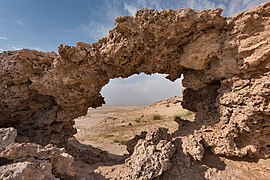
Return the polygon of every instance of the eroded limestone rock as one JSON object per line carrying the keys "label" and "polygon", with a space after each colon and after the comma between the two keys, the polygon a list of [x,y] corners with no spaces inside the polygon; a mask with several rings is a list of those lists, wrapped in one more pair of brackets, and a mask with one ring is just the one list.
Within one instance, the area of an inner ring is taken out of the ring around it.
{"label": "eroded limestone rock", "polygon": [[58,156],[53,156],[50,161],[53,167],[53,172],[57,177],[66,178],[75,177],[76,174],[74,170],[73,171],[73,166],[74,158],[70,155],[66,153],[62,153]]}
{"label": "eroded limestone rock", "polygon": [[[101,106],[104,101],[100,93],[102,87],[108,83],[111,78],[126,77],[143,72],[147,74],[160,73],[168,74],[168,79],[175,80],[184,74],[183,85],[185,87],[182,104],[184,108],[196,112],[196,118],[194,122],[188,122],[179,121],[179,130],[173,134],[171,138],[176,138],[187,147],[177,152],[186,151],[176,163],[185,162],[189,155],[198,160],[203,159],[204,149],[209,149],[216,154],[227,156],[270,158],[270,142],[269,138],[270,122],[269,104],[270,100],[270,53],[269,49],[270,33],[270,2],[262,5],[234,16],[226,18],[222,17],[220,9],[199,11],[188,9],[158,11],[145,9],[138,11],[134,17],[117,17],[115,28],[105,37],[93,44],[78,42],[76,46],[68,46],[60,45],[59,54],[25,50],[0,53],[0,63],[1,67],[0,76],[0,127],[15,127],[18,131],[17,142],[34,142],[44,145],[50,144],[65,145],[67,141],[76,131],[73,127],[73,119],[82,115],[86,114],[88,108]],[[139,140],[136,148],[141,147],[142,158],[139,162],[143,165],[147,154],[143,149],[149,149],[152,155],[158,159],[161,154],[153,151],[162,149],[170,154],[175,143],[171,144],[171,139],[154,143],[152,139],[152,144],[144,140]],[[146,177],[157,177],[167,168],[159,168],[152,173],[145,172]],[[185,164],[184,168],[177,171],[183,171],[189,169]],[[148,168],[153,169],[153,165],[145,164]],[[185,138],[191,138],[189,143]],[[194,152],[193,146],[198,147]]]}
{"label": "eroded limestone rock", "polygon": [[5,166],[0,166],[0,170],[1,174],[0,175],[0,179],[7,180],[12,179],[16,180],[27,179],[31,180],[42,179],[55,180],[60,178],[56,178],[51,172],[52,170],[52,166],[49,162],[45,161],[34,160],[33,162],[29,162],[29,161],[13,163]]}
{"label": "eroded limestone rock", "polygon": [[11,127],[12,128],[1,128],[0,131],[0,152],[7,146],[10,144],[15,142],[15,139],[17,135],[17,133],[16,129],[15,129]]}
{"label": "eroded limestone rock", "polygon": [[147,134],[147,133],[148,132],[144,131],[139,135],[135,135],[135,137],[128,141],[127,144],[127,151],[130,153],[128,154],[132,154],[134,152],[134,148],[140,139],[145,139]]}
{"label": "eroded limestone rock", "polygon": [[72,178],[76,175],[74,171],[72,166],[74,159],[73,157],[65,153],[63,148],[61,149],[57,148],[50,144],[45,147],[34,143],[15,143],[16,133],[16,129],[12,128],[5,128],[7,129],[0,128],[1,136],[5,138],[0,139],[0,144],[2,145],[2,149],[0,151],[0,179],[49,179],[68,178]]}
{"label": "eroded limestone rock", "polygon": [[159,128],[158,130],[146,135],[145,139],[140,139],[134,148],[134,153],[126,160],[127,168],[123,179],[152,179],[161,175],[164,171],[168,170],[171,166],[171,159],[176,149],[174,145],[170,140],[170,136],[167,132],[168,130],[164,128]]}
{"label": "eroded limestone rock", "polygon": [[104,101],[100,93],[102,87],[108,83],[111,78],[124,77],[143,72],[147,74],[158,73],[167,73],[172,80],[179,78],[184,67],[191,68],[192,62],[186,58],[193,54],[192,50],[192,44],[203,43],[213,44],[212,48],[200,49],[207,54],[202,60],[198,59],[194,65],[193,69],[201,69],[207,66],[208,61],[207,56],[215,56],[220,46],[216,46],[219,32],[227,25],[225,19],[220,16],[221,10],[196,11],[189,9],[185,9],[177,11],[172,10],[158,11],[145,9],[138,12],[135,17],[121,17],[116,20],[116,26],[107,37],[93,44],[77,43],[76,47],[60,45],[59,50],[60,57],[52,53],[44,53],[36,51],[25,50],[1,53],[0,57],[1,61],[1,87],[0,122],[2,127],[12,126],[18,130],[18,139],[33,141],[45,145],[49,143],[60,144],[65,144],[68,138],[76,132],[73,127],[73,119],[86,114],[88,108],[101,106]]}
{"label": "eroded limestone rock", "polygon": [[183,152],[187,155],[189,155],[195,160],[201,161],[203,159],[204,155],[204,148],[202,143],[202,139],[201,137],[197,137],[193,135],[189,135],[191,136],[186,136],[182,137],[182,144]]}

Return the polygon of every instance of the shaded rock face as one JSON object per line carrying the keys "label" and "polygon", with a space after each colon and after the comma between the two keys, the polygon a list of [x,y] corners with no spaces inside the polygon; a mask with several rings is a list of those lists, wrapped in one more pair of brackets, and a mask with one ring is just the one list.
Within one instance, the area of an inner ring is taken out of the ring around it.
{"label": "shaded rock face", "polygon": [[[215,153],[228,156],[247,156],[262,158],[268,158],[270,154],[270,142],[269,138],[270,122],[270,72],[270,35],[270,2],[230,18],[221,17],[221,9],[213,10],[197,11],[189,9],[156,11],[144,9],[137,12],[136,17],[121,17],[116,19],[116,26],[106,37],[93,44],[78,42],[75,47],[59,45],[59,55],[27,50],[0,53],[1,70],[0,75],[0,127],[15,127],[18,131],[17,141],[30,141],[45,145],[49,143],[64,145],[67,141],[76,131],[73,127],[73,119],[86,114],[88,108],[101,106],[104,101],[100,93],[102,87],[108,83],[111,78],[126,77],[143,72],[147,74],[158,73],[168,74],[168,79],[174,80],[184,74],[183,85],[185,89],[183,96],[183,107],[197,113],[195,122],[180,124],[179,132],[174,135],[183,136],[192,135]],[[198,148],[194,151],[188,147],[183,150],[200,161],[203,148],[202,144],[194,143]]]}
{"label": "shaded rock face", "polygon": [[0,152],[7,146],[15,141],[15,139],[17,135],[17,131],[13,128],[1,128],[0,131]]}
{"label": "shaded rock face", "polygon": [[72,126],[74,124],[72,120],[76,117],[65,110],[56,102],[54,97],[41,94],[31,87],[32,82],[43,76],[48,70],[52,68],[52,62],[57,57],[55,53],[46,53],[28,50],[19,51],[0,53],[1,64],[0,79],[1,79],[0,90],[1,94],[0,95],[1,100],[0,105],[0,127],[15,127],[18,131],[18,140],[24,142],[30,141],[39,143],[45,145],[51,143],[56,144],[60,142],[65,142],[67,136],[70,136],[76,132]]}

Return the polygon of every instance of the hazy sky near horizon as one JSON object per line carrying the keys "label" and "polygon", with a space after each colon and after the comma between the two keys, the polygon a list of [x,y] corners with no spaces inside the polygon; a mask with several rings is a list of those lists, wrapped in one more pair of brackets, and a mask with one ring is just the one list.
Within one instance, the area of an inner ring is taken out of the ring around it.
{"label": "hazy sky near horizon", "polygon": [[[138,9],[147,8],[151,8],[160,10],[165,9],[191,8],[199,10],[205,9],[224,8],[223,16],[229,16],[234,15],[244,10],[249,9],[263,3],[268,2],[267,0],[75,0],[0,0],[0,51],[21,49],[26,48],[44,51],[56,51],[59,44],[75,45],[79,41],[88,43],[92,43],[107,35],[109,30],[114,27],[114,19],[119,16],[126,16],[134,15]],[[141,75],[135,75],[126,79],[119,79],[111,80],[109,84],[103,88],[102,93],[108,104],[148,104],[154,101],[172,96],[181,94],[181,84],[180,79],[173,83],[163,77],[166,75],[157,75],[147,76],[143,74]]]}

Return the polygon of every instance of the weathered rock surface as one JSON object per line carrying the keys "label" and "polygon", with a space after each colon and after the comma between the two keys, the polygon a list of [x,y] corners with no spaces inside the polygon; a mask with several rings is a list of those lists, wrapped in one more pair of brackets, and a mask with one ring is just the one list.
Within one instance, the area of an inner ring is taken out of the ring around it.
{"label": "weathered rock surface", "polygon": [[36,90],[31,88],[32,81],[37,80],[45,74],[52,66],[53,60],[57,57],[55,53],[46,53],[28,50],[22,50],[20,51],[8,52],[0,54],[1,65],[0,76],[1,81],[0,88],[0,127],[15,127],[18,131],[18,140],[25,142],[29,141],[36,142],[45,145],[51,143],[56,144],[60,142],[65,142],[68,136],[70,136],[77,131],[72,127],[74,123],[72,121],[76,116],[70,114],[59,105],[57,103],[54,98],[37,92]]}
{"label": "weathered rock surface", "polygon": [[127,152],[128,150],[129,154],[133,154],[134,150],[134,148],[137,144],[140,139],[145,139],[147,134],[147,133],[148,132],[144,131],[139,135],[135,135],[135,137],[128,141],[127,144]]}
{"label": "weathered rock surface", "polygon": [[72,164],[73,166],[74,158],[72,156],[66,153],[62,153],[58,156],[53,156],[50,160],[53,167],[53,175],[54,173],[57,177],[61,177],[62,179],[67,178],[75,177],[76,174],[74,170]]}
{"label": "weathered rock surface", "polygon": [[[49,143],[60,144],[66,143],[67,138],[76,132],[72,126],[74,118],[86,114],[88,108],[100,106],[104,103],[103,98],[100,94],[101,88],[108,83],[111,78],[124,77],[143,72],[147,74],[158,73],[167,73],[172,80],[179,78],[184,68],[183,63],[189,68],[191,62],[187,62],[186,57],[193,54],[192,47],[187,47],[185,53],[185,47],[191,42],[196,45],[195,41],[201,41],[209,44],[213,43],[213,48],[207,48],[207,53],[215,54],[217,50],[216,41],[220,32],[226,24],[225,19],[220,16],[221,10],[196,11],[189,9],[185,9],[177,11],[169,10],[163,11],[145,10],[138,11],[136,17],[121,17],[116,20],[116,26],[107,37],[91,45],[79,42],[76,47],[60,45],[59,50],[60,57],[52,53],[45,53],[27,50],[0,53],[1,65],[1,87],[0,121],[2,127],[14,126],[18,131],[18,137],[27,137],[31,141],[37,142],[45,145]],[[201,61],[197,60],[194,69],[199,69],[207,65],[208,58]],[[196,40],[199,36],[201,40]]]}
{"label": "weathered rock surface", "polygon": [[7,146],[12,143],[15,142],[15,139],[17,135],[17,131],[13,128],[1,128],[0,131],[0,152]]}
{"label": "weathered rock surface", "polygon": [[[174,138],[179,137],[186,147],[176,152],[183,152],[186,158],[187,154],[197,160],[203,159],[204,149],[208,148],[216,154],[227,156],[270,158],[270,141],[269,137],[270,119],[270,2],[262,5],[229,18],[221,17],[221,9],[213,10],[197,11],[189,9],[156,11],[144,9],[137,12],[136,17],[117,17],[115,29],[111,30],[108,36],[92,44],[78,42],[75,47],[60,45],[59,54],[25,50],[0,53],[1,68],[0,75],[0,127],[15,127],[18,131],[17,142],[34,142],[44,145],[51,143],[61,145],[66,144],[68,139],[77,131],[73,128],[73,119],[85,114],[88,108],[101,106],[104,101],[100,93],[102,87],[108,83],[111,78],[124,77],[143,72],[147,74],[158,73],[168,74],[168,79],[174,80],[184,75],[183,83],[184,89],[182,106],[196,113],[196,118],[194,122],[179,121],[179,130],[173,134]],[[172,149],[171,141],[162,141],[161,145],[156,144],[152,145],[140,139],[139,144],[134,148],[150,148],[149,150],[168,147]],[[157,172],[150,174],[146,171],[144,176],[152,178],[159,175],[168,168],[160,168]],[[177,166],[181,166],[181,162],[180,158]],[[153,157],[160,157],[153,152]],[[155,166],[149,165],[150,170]],[[6,141],[1,144],[10,144]],[[144,158],[139,162],[143,164]]]}
{"label": "weathered rock surface", "polygon": [[[202,143],[200,137],[190,136],[174,137],[174,134],[169,134],[162,128],[150,133],[148,132],[147,137],[139,140],[135,147],[132,155],[126,161],[124,169],[116,179],[154,179],[158,180],[199,179],[209,179],[213,180],[220,179],[226,179],[230,180],[235,179],[264,179],[270,175],[270,168],[269,159],[251,159],[246,157],[242,158],[220,156],[212,153],[210,149],[201,144]],[[164,144],[164,142],[170,142],[170,147],[160,151],[152,144]],[[166,158],[157,159],[160,155],[164,155]],[[166,156],[165,153],[170,156]],[[165,164],[167,166],[161,166]]]}
{"label": "weathered rock surface", "polygon": [[[50,144],[44,147],[40,145],[33,143],[15,143],[16,133],[16,129],[12,128],[8,128],[4,129],[0,128],[0,132],[6,132],[2,134],[5,138],[6,137],[4,141],[1,139],[0,143],[4,144],[0,152],[0,179],[49,179],[67,178],[71,178],[75,177],[75,173],[72,164],[75,159],[71,156],[63,152],[64,151],[63,147],[62,149],[57,148]],[[1,142],[9,142],[5,144]]]}
{"label": "weathered rock surface", "polygon": [[160,176],[164,171],[168,170],[171,166],[171,162],[170,160],[175,152],[175,148],[174,144],[170,141],[170,137],[167,132],[168,130],[164,128],[161,128],[156,131],[150,134],[146,135],[145,139],[140,139],[134,148],[133,154],[126,160],[127,168],[126,172],[124,179],[151,179]]}
{"label": "weathered rock surface", "polygon": [[31,180],[42,179],[54,180],[58,179],[51,173],[52,169],[52,167],[50,163],[45,161],[34,160],[33,162],[29,162],[29,161],[13,163],[5,166],[0,166],[0,170],[1,174],[0,175],[0,179],[7,180],[12,179],[16,180],[27,179]]}
{"label": "weathered rock surface", "polygon": [[66,148],[69,154],[70,154],[77,160],[79,160],[89,164],[94,164],[104,162],[108,162],[113,160],[109,158],[108,153],[108,152],[95,148],[90,145],[81,144],[81,143],[74,138],[70,138],[72,139],[69,139],[68,143],[66,146]]}

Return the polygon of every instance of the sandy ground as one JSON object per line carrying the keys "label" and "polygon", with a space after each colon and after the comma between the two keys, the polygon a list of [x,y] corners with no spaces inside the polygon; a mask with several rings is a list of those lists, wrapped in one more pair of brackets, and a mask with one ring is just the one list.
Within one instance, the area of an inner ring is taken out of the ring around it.
{"label": "sandy ground", "polygon": [[[126,142],[132,138],[137,134],[139,134],[143,131],[151,131],[155,129],[160,127],[164,127],[168,128],[171,132],[177,129],[178,126],[176,122],[174,122],[174,117],[179,115],[183,115],[184,110],[182,108],[180,104],[180,99],[175,98],[177,99],[158,102],[149,106],[140,105],[120,106],[105,106],[94,109],[90,108],[86,116],[81,117],[75,120],[76,124],[75,125],[78,131],[76,137],[81,143],[86,144],[90,144],[93,146],[106,151],[113,154],[119,155],[123,155],[128,153],[125,146]],[[155,120],[153,116],[156,116]]]}
{"label": "sandy ground", "polygon": [[149,106],[141,105],[110,106],[106,105],[95,109],[89,108],[87,115],[76,119],[75,122],[75,126],[78,132],[75,136],[80,143],[84,145],[90,145],[100,150],[107,151],[109,155],[115,158],[115,160],[111,162],[102,162],[94,164],[90,164],[80,161],[74,161],[75,169],[78,175],[79,173],[78,179],[115,179],[124,168],[124,160],[127,156],[126,144],[128,140],[132,139],[136,134],[140,134],[143,130],[148,132],[160,127],[166,127],[171,132],[177,129],[178,125],[174,120],[175,116],[184,116],[187,118],[193,119],[195,115],[191,115],[184,110],[180,105],[181,99],[180,97],[175,97],[164,101],[159,101]]}

